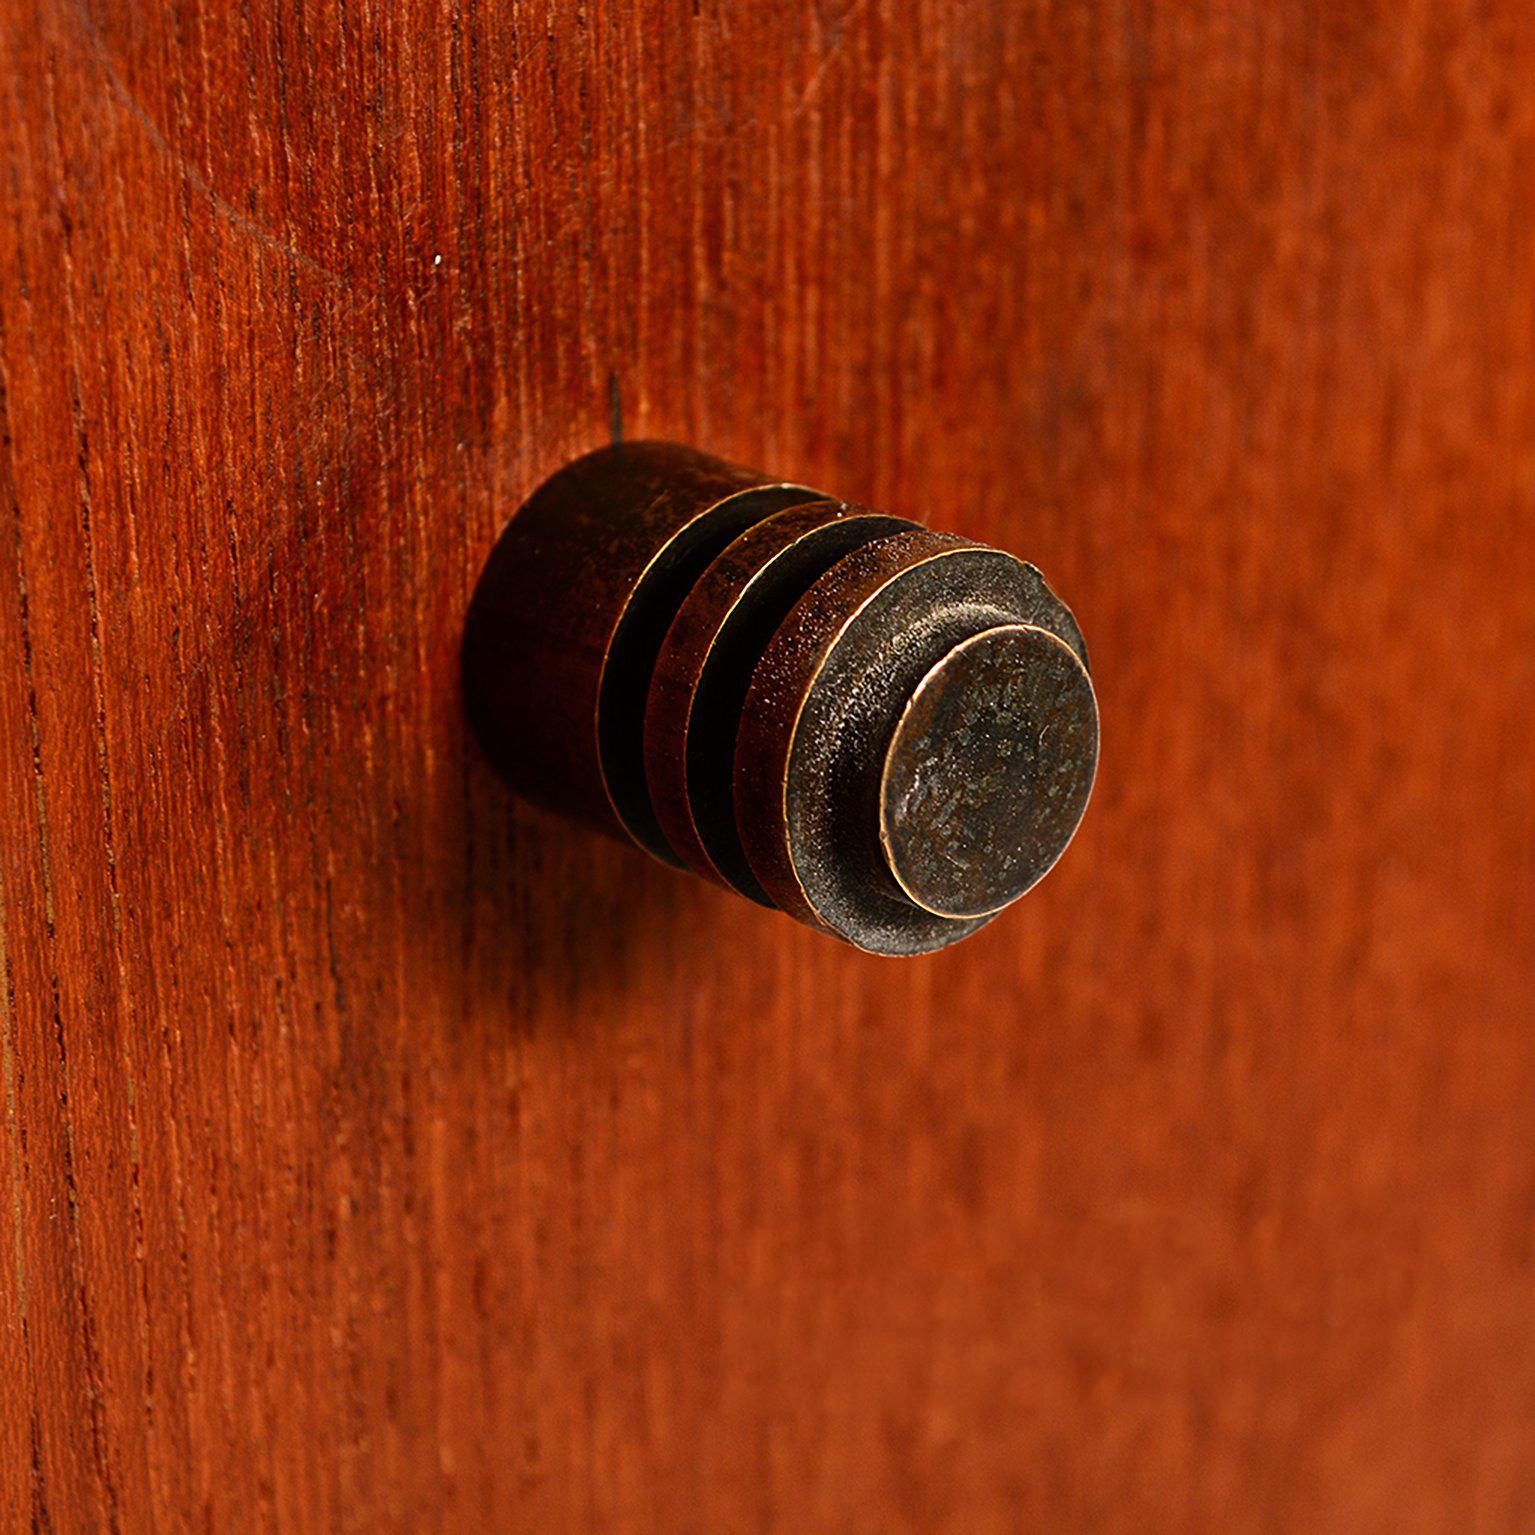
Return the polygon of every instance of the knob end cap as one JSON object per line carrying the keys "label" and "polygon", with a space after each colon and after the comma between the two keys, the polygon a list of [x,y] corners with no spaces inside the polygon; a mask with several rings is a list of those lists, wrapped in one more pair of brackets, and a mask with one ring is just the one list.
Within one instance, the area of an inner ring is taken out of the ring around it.
{"label": "knob end cap", "polygon": [[1098,756],[1098,709],[1089,673],[1071,647],[1050,631],[1027,623],[990,628],[959,643],[927,672],[904,707],[889,738],[880,784],[880,839],[888,869],[910,900],[931,913],[952,918],[982,917],[1009,904],[1042,878],[1064,851],[1082,819],[1093,784]]}

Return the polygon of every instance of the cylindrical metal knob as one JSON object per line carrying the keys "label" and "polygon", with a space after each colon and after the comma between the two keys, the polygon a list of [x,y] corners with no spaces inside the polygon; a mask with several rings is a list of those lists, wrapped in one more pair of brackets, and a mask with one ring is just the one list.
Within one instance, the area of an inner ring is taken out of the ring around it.
{"label": "cylindrical metal knob", "polygon": [[591,821],[651,852],[873,953],[930,952],[974,931],[1036,882],[1060,856],[1084,813],[1097,764],[1098,716],[1083,640],[1072,616],[1034,568],[1011,555],[787,484],[671,444],[642,442],[601,449],[571,463],[538,488],[511,521],[492,552],[472,602],[464,643],[464,685],[472,721],[492,763],[521,795]]}

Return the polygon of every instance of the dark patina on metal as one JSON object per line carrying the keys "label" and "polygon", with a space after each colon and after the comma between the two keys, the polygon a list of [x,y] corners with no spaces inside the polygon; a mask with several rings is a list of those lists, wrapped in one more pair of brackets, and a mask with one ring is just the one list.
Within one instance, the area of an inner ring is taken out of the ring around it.
{"label": "dark patina on metal", "polygon": [[880,838],[887,865],[908,899],[925,910],[949,918],[982,918],[1004,908],[1042,878],[1067,845],[1085,810],[1097,764],[1097,712],[1091,682],[1081,659],[1059,635],[1031,624],[1007,624],[982,631],[949,650],[926,674],[904,706],[885,754],[880,787]]}
{"label": "dark patina on metal", "polygon": [[643,709],[656,653],[691,582],[735,535],[762,517],[818,495],[674,444],[640,442],[598,449],[558,471],[533,492],[499,540],[477,585],[466,624],[463,658],[466,704],[492,765],[524,796],[631,838],[658,857],[676,862],[658,827],[643,783]]}
{"label": "dark patina on metal", "polygon": [[828,501],[807,503],[773,514],[741,534],[711,565],[686,598],[664,643],[653,675],[646,715],[646,767],[653,803],[673,849],[688,866],[764,904],[773,904],[750,867],[736,823],[733,796],[735,746],[751,680],[770,639],[811,584],[853,549],[911,525],[899,519]]}
{"label": "dark patina on metal", "polygon": [[638,443],[598,450],[546,480],[511,522],[492,553],[471,606],[463,654],[469,713],[493,763],[523,795],[592,821],[650,851],[876,954],[915,954],[946,946],[980,927],[1051,868],[1080,823],[1097,767],[1098,715],[1080,630],[1037,570],[1011,556],[664,443]]}

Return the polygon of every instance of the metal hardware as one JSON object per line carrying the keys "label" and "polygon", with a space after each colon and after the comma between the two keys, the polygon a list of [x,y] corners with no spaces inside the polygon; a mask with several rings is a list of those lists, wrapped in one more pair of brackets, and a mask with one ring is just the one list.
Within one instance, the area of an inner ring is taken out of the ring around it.
{"label": "metal hardware", "polygon": [[933,951],[975,931],[1039,880],[1066,848],[1084,812],[1096,770],[1099,722],[1084,643],[1073,617],[1035,568],[1008,554],[748,471],[677,445],[641,442],[601,449],[566,466],[537,489],[503,531],[475,591],[464,639],[464,689],[473,724],[493,765],[521,795],[594,823],[650,852],[873,953],[901,955]]}

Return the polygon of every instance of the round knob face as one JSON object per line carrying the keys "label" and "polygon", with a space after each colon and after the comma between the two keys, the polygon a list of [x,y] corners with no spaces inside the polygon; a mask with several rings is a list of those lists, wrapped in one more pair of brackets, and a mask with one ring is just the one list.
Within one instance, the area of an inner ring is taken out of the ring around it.
{"label": "round knob face", "polygon": [[[1061,739],[1057,773],[1077,778],[1065,824],[1016,807],[1035,793],[1028,750],[1018,751],[1023,697],[1034,687],[1044,700],[1074,665],[1087,681],[1080,636],[1068,612],[1034,569],[1009,555],[915,527],[867,545],[838,562],[811,588],[778,629],[756,669],[736,742],[735,814],[753,870],[775,905],[868,951],[893,955],[931,952],[974,932],[1055,859],[1078,820],[1096,759],[1096,713],[1089,684],[1075,708],[1081,726],[1074,739]],[[930,868],[946,837],[951,852],[963,849],[969,867],[956,893]],[[935,796],[909,790],[935,751],[944,756]],[[1009,822],[1035,822],[1033,848],[1000,849]],[[1025,643],[966,649],[987,634],[1022,630]],[[985,760],[992,766],[992,782],[963,783]],[[883,808],[890,779],[898,806],[887,827]],[[1012,775],[993,771],[1005,753]],[[894,830],[895,861],[882,833]],[[979,829],[993,815],[999,818],[988,834]],[[1031,636],[1049,630],[1042,650]],[[1045,680],[1030,680],[1041,659]]]}
{"label": "round knob face", "polygon": [[880,839],[890,872],[910,900],[929,912],[952,918],[980,917],[1006,906],[1038,881],[1065,850],[1085,811],[1096,769],[1098,725],[1096,701],[1087,671],[1073,650],[1057,635],[1030,624],[1012,624],[985,630],[954,647],[924,677],[900,714],[885,757],[880,796]]}

